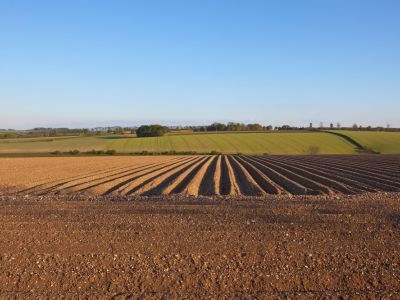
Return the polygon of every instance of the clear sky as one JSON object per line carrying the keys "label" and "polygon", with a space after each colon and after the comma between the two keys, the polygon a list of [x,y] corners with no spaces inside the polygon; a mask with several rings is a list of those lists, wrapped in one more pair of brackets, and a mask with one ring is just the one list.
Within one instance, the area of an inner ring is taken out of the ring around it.
{"label": "clear sky", "polygon": [[396,0],[269,0],[227,0],[109,1],[89,0],[40,1],[0,0],[0,128],[28,128],[36,126],[69,126],[136,125],[141,123],[158,122],[165,124],[202,124],[214,121],[239,121],[278,125],[305,125],[309,122],[340,122],[344,125],[361,124],[400,126],[400,1]]}

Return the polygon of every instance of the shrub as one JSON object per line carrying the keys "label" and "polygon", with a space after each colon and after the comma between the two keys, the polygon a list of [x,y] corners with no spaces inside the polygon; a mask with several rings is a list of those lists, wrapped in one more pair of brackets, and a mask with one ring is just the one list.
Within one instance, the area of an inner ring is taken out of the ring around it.
{"label": "shrub", "polygon": [[138,137],[156,137],[163,136],[168,130],[167,128],[157,124],[155,125],[143,125],[139,127],[136,131],[137,138]]}
{"label": "shrub", "polygon": [[76,149],[73,150],[69,152],[71,155],[76,155],[80,154],[80,151]]}
{"label": "shrub", "polygon": [[168,151],[164,151],[159,154],[166,155],[174,155],[178,154],[175,150],[172,150]]}
{"label": "shrub", "polygon": [[379,152],[372,149],[371,147],[367,146],[363,146],[360,150],[359,152],[361,153],[370,154],[380,154]]}
{"label": "shrub", "polygon": [[84,153],[93,155],[97,154],[97,151],[93,149],[93,150],[86,152]]}
{"label": "shrub", "polygon": [[177,154],[184,155],[197,155],[197,152],[195,151],[182,151]]}
{"label": "shrub", "polygon": [[107,155],[115,155],[116,154],[116,150],[112,149],[108,150],[105,152]]}
{"label": "shrub", "polygon": [[213,150],[209,153],[212,155],[217,155],[221,154],[221,153],[215,150]]}

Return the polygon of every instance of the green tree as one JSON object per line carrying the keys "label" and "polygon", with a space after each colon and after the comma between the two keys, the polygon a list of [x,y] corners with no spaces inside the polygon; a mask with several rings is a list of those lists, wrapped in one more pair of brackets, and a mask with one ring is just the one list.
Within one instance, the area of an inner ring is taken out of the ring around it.
{"label": "green tree", "polygon": [[269,130],[273,130],[273,126],[271,125],[269,125],[263,128],[265,128],[265,130],[271,131]]}
{"label": "green tree", "polygon": [[136,131],[136,135],[139,137],[157,137],[162,136],[169,130],[165,127],[157,124],[153,125],[143,125],[139,127]]}
{"label": "green tree", "polygon": [[261,125],[257,123],[253,124],[249,124],[247,125],[248,129],[248,130],[253,131],[262,131],[263,129],[262,125]]}

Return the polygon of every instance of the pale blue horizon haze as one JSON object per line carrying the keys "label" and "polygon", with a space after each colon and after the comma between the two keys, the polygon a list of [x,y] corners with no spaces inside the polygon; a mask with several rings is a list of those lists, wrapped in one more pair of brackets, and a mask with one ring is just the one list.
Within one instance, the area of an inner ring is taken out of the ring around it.
{"label": "pale blue horizon haze", "polygon": [[259,122],[263,124],[306,126],[309,122],[329,124],[339,122],[347,127],[355,123],[363,125],[400,127],[400,1],[343,0],[223,1],[74,1],[0,1],[0,128],[25,129],[35,127],[87,127],[121,125],[126,126],[144,123],[161,123],[165,125],[206,124],[213,121]]}

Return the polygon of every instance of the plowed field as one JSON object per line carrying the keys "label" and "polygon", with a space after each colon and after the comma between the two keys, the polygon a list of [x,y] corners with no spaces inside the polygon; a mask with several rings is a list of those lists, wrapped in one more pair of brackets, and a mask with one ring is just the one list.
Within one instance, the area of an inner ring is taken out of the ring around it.
{"label": "plowed field", "polygon": [[229,156],[201,156],[4,158],[0,159],[0,262],[0,299],[92,299],[354,299],[398,299],[400,294],[400,201],[400,156],[381,155],[319,156]]}
{"label": "plowed field", "polygon": [[140,195],[145,196],[178,194],[183,195],[262,196],[268,194],[314,195],[323,194],[356,194],[364,192],[377,192],[381,191],[394,192],[400,191],[400,155],[387,155],[309,156],[247,156],[224,155],[220,156],[166,156],[144,157],[88,157],[70,158],[0,158],[0,183],[2,192],[40,195],[57,194],[124,195]]}
{"label": "plowed field", "polygon": [[265,196],[262,200],[249,197],[233,197],[228,201],[218,198],[161,196],[151,200],[134,196],[125,201],[123,196],[54,195],[38,196],[0,196],[0,299],[399,299],[400,295],[400,202],[396,193],[366,193],[360,195],[286,196]]}

